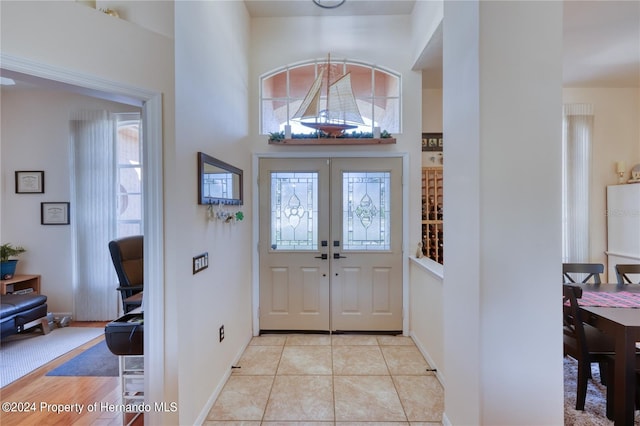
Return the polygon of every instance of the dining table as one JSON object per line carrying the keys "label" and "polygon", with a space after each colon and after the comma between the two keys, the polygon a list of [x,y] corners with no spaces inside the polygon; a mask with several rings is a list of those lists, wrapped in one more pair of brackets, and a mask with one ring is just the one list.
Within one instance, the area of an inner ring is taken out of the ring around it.
{"label": "dining table", "polygon": [[614,385],[613,417],[615,426],[634,425],[637,351],[637,342],[640,342],[640,285],[634,284],[615,284],[603,283],[601,284],[574,284],[583,290],[582,298],[578,300],[583,321],[614,337],[615,345],[613,387]]}

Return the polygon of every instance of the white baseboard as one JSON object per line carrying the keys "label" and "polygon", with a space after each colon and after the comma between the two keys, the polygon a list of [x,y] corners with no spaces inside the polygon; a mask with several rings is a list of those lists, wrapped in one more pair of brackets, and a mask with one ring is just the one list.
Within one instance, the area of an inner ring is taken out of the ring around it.
{"label": "white baseboard", "polygon": [[232,370],[232,366],[237,364],[250,342],[253,336],[250,336],[246,343],[240,349],[229,366],[225,375],[221,379],[211,395],[208,399],[201,412],[196,419],[194,423],[195,425],[200,426],[206,421],[208,414],[221,392],[224,386],[228,380],[231,374]]}
{"label": "white baseboard", "polygon": [[410,332],[410,336],[425,359],[431,368],[436,369],[435,375],[444,389],[445,387],[445,383],[444,378],[439,367],[431,357],[422,344],[416,337],[413,332]]}
{"label": "white baseboard", "polygon": [[67,316],[73,319],[73,316],[71,312],[52,312],[54,318],[60,318],[60,319],[65,316]]}

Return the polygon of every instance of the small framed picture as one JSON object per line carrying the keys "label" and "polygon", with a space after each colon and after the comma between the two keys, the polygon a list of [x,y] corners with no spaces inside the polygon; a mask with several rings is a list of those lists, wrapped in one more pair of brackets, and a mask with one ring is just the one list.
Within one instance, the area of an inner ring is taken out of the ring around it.
{"label": "small framed picture", "polygon": [[66,225],[70,224],[70,202],[41,202],[41,225]]}
{"label": "small framed picture", "polygon": [[422,133],[422,151],[443,151],[443,137],[442,133]]}
{"label": "small framed picture", "polygon": [[44,193],[44,171],[15,171],[15,193]]}

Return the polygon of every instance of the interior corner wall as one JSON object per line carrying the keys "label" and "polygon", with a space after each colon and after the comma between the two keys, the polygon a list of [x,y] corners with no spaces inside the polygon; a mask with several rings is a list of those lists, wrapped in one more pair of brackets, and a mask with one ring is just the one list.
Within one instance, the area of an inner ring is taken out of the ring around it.
{"label": "interior corner wall", "polygon": [[442,21],[444,0],[419,0],[414,3],[414,8],[411,15],[412,22],[411,26],[412,30],[412,57],[414,64],[423,52]]}
{"label": "interior corner wall", "polygon": [[[2,113],[1,117],[0,138],[2,154],[2,241],[24,246],[28,251],[20,256],[17,273],[41,275],[41,293],[47,296],[48,309],[55,314],[74,314],[74,296],[72,284],[71,226],[45,226],[40,224],[40,202],[70,201],[70,128],[69,121],[73,113],[82,110],[106,110],[112,112],[141,112],[139,108],[66,92],[34,89],[3,89],[0,96]],[[44,170],[45,193],[41,194],[15,194],[15,170]],[[108,259],[108,252],[105,244],[105,254]]]}
{"label": "interior corner wall", "polygon": [[[233,1],[197,2],[176,2],[175,12],[176,122],[175,178],[170,187],[172,193],[171,214],[177,221],[174,227],[165,231],[176,245],[168,249],[176,264],[175,279],[179,289],[170,303],[176,314],[175,322],[179,331],[172,343],[178,348],[171,363],[178,370],[180,419],[178,424],[195,424],[203,420],[214,395],[231,371],[231,367],[252,336],[251,295],[252,222],[251,215],[251,156],[245,140],[249,131],[249,109],[255,105],[255,101],[250,103],[249,86],[256,84],[249,81],[249,17],[243,2]],[[245,217],[240,223],[224,223],[220,220],[208,221],[207,206],[199,205],[196,167],[197,152],[202,152],[244,170],[244,205],[237,208],[227,207],[229,211],[242,210]],[[205,252],[209,254],[209,267],[194,275],[191,267],[192,257]],[[224,324],[225,340],[219,343],[218,330]]]}

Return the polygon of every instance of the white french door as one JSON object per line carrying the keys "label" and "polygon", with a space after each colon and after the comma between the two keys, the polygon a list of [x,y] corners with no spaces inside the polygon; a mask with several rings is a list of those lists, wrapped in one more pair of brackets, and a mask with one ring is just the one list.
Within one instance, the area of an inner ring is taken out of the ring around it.
{"label": "white french door", "polygon": [[259,177],[260,330],[344,331],[402,331],[402,160],[398,158],[335,158],[289,159],[261,159]]}

